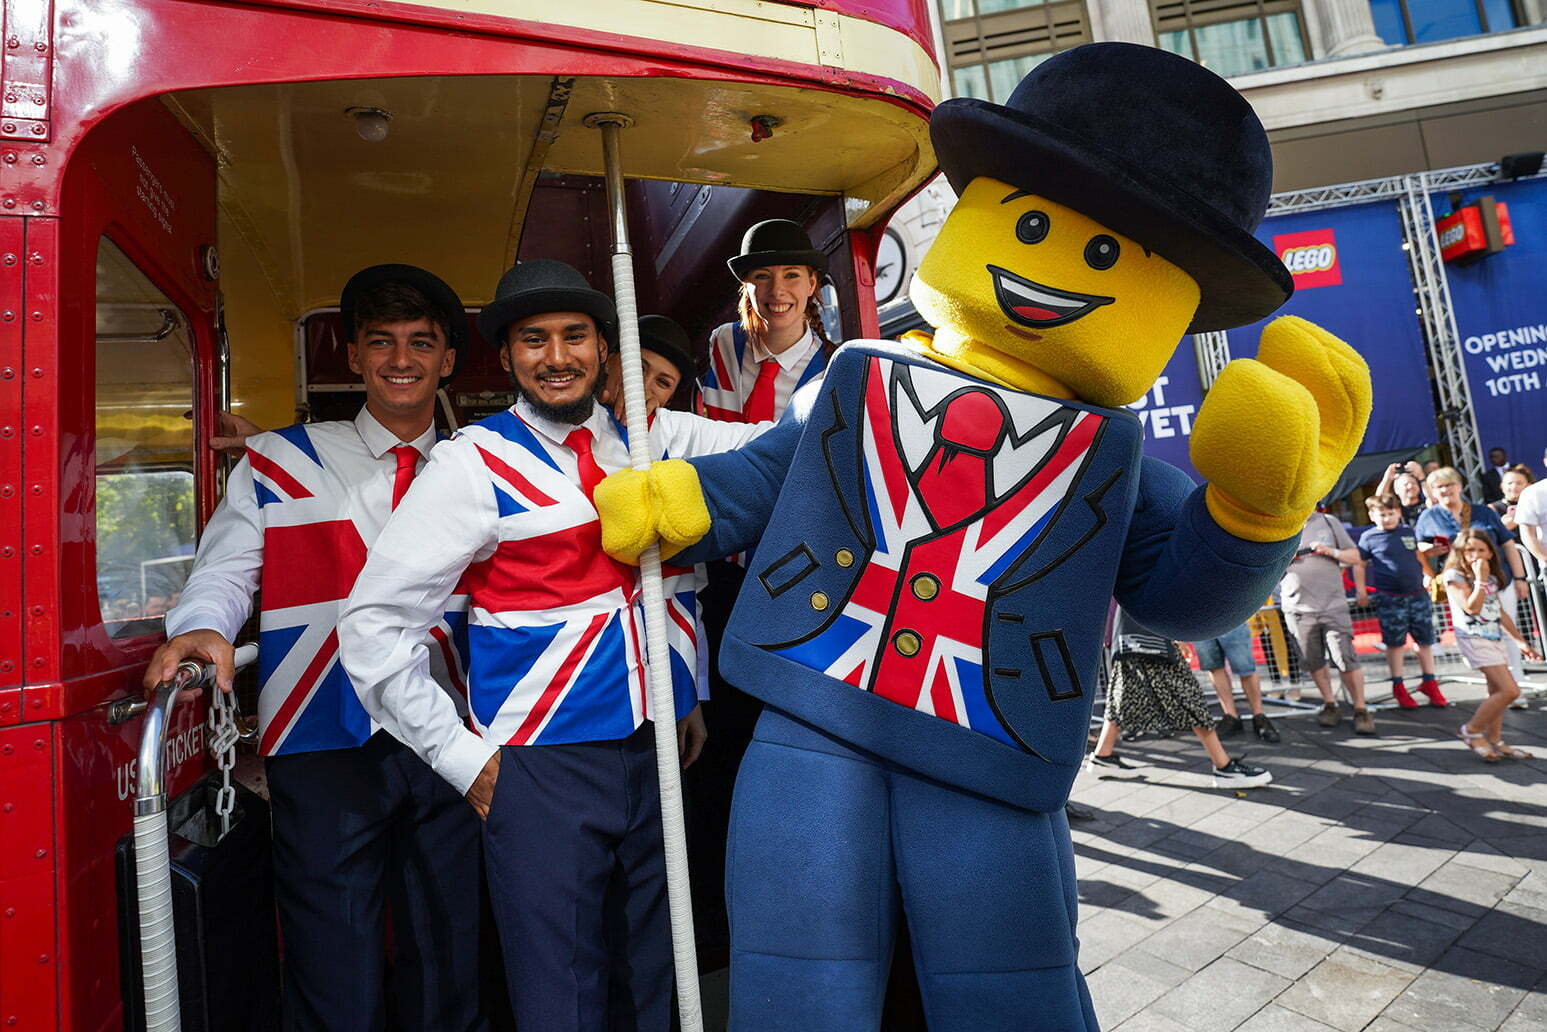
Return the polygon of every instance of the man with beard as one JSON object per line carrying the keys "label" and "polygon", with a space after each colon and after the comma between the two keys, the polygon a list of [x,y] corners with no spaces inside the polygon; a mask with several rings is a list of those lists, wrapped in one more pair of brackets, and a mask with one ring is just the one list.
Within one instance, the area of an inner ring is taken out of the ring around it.
{"label": "man with beard", "polygon": [[[670,1025],[672,970],[658,793],[636,570],[605,555],[591,492],[604,475],[629,466],[625,429],[595,399],[618,328],[614,304],[563,262],[535,259],[505,273],[478,324],[516,384],[519,402],[441,445],[378,539],[346,605],[340,625],[340,652],[364,706],[468,800],[483,819],[487,874],[518,1026],[552,1032],[622,1028],[665,1031]],[[423,635],[460,582],[469,596],[469,728],[429,678]],[[683,763],[695,757],[703,735],[697,700],[693,598],[668,595],[673,636],[671,661]],[[648,429],[655,458],[693,456],[735,447],[759,429],[660,409]]]}

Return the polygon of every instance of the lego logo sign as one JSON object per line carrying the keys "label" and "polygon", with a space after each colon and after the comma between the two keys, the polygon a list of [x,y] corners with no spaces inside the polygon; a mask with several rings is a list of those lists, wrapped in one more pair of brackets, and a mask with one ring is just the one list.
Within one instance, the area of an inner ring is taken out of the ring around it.
{"label": "lego logo sign", "polygon": [[1303,289],[1341,284],[1342,280],[1334,232],[1330,227],[1326,229],[1274,236],[1274,250],[1292,275],[1296,289]]}

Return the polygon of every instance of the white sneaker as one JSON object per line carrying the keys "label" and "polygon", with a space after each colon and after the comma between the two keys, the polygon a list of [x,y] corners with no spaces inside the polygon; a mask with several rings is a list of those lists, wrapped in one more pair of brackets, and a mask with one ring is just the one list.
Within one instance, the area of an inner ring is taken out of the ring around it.
{"label": "white sneaker", "polygon": [[1213,787],[1217,788],[1236,789],[1265,786],[1273,781],[1271,773],[1263,768],[1248,764],[1239,759],[1232,759],[1224,766],[1213,770]]}
{"label": "white sneaker", "polygon": [[1104,758],[1093,753],[1087,758],[1086,768],[1099,779],[1126,779],[1142,776],[1142,765],[1129,762],[1115,751]]}

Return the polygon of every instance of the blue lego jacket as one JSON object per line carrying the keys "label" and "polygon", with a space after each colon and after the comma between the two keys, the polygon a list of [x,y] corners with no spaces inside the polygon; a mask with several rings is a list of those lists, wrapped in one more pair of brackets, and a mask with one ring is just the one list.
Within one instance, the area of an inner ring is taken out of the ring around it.
{"label": "blue lego jacket", "polygon": [[1186,641],[1215,636],[1242,622],[1268,595],[1291,556],[1297,539],[1264,545],[1235,538],[1215,525],[1193,483],[1173,466],[1140,457],[1141,425],[1131,413],[1027,394],[978,380],[894,344],[852,341],[836,353],[823,382],[803,390],[777,428],[740,451],[694,459],[712,519],[709,535],[675,561],[695,562],[756,547],[756,555],[728,626],[719,662],[728,680],[772,706],[866,751],[925,776],[1025,808],[1048,811],[1062,806],[1083,757],[1110,597],[1157,632]]}

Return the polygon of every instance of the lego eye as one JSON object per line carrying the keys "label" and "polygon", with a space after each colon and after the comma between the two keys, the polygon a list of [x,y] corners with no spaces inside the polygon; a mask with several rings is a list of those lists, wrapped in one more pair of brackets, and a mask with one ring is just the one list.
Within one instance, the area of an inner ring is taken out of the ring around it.
{"label": "lego eye", "polygon": [[1016,234],[1021,243],[1034,244],[1041,242],[1048,234],[1050,227],[1049,217],[1041,211],[1031,211],[1022,215],[1019,219],[1016,226]]}
{"label": "lego eye", "polygon": [[1092,238],[1087,245],[1084,252],[1084,257],[1087,264],[1094,269],[1099,270],[1109,269],[1116,264],[1120,250],[1118,242],[1110,236],[1102,234]]}

